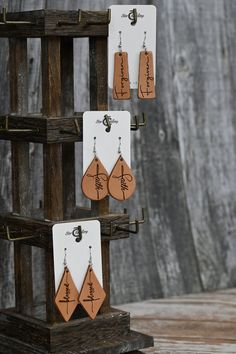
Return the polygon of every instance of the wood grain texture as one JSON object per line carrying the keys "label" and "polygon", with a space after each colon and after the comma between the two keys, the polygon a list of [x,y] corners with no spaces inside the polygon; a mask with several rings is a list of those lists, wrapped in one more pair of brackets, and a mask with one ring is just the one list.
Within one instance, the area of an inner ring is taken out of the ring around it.
{"label": "wood grain texture", "polygon": [[[138,183],[137,192],[130,202],[122,204],[112,202],[111,209],[120,211],[124,206],[128,206],[134,217],[139,216],[141,206],[148,207],[150,222],[140,228],[140,234],[130,239],[114,242],[111,246],[111,291],[113,303],[136,301],[143,299],[232,286],[236,283],[235,237],[236,221],[234,213],[236,201],[235,192],[235,123],[234,114],[236,107],[234,96],[236,85],[234,58],[236,54],[235,39],[235,21],[236,5],[233,0],[198,0],[161,0],[153,3],[157,4],[157,61],[158,67],[157,100],[153,102],[140,102],[134,97],[132,102],[115,102],[110,98],[110,109],[128,109],[134,114],[144,110],[150,119],[147,128],[133,134],[133,148],[132,153],[133,167]],[[89,108],[88,85],[88,39],[75,40],[75,106],[77,111],[83,111]],[[0,210],[10,209],[10,186],[8,182],[10,172],[8,143],[0,142],[1,160]],[[1,114],[8,112],[7,63],[7,44],[0,46],[1,65],[0,100]],[[48,8],[70,9],[105,10],[108,2],[100,0],[91,5],[88,1],[48,1]],[[29,77],[32,106],[36,107],[41,98],[36,94],[39,82],[39,49],[31,46],[31,58],[34,58]],[[81,143],[76,144],[76,182],[79,187],[81,177]],[[11,281],[2,283],[0,303],[6,304],[5,289],[11,293]],[[42,199],[42,190],[34,183],[37,189],[32,201],[36,207]],[[34,182],[42,173],[42,167],[37,161],[34,167]],[[79,204],[89,205],[82,197],[78,186],[76,198]],[[2,265],[8,278],[10,266],[8,262]],[[5,254],[7,245],[0,243],[0,255]],[[36,6],[34,1],[29,1],[27,10],[31,10]],[[31,155],[38,156],[40,152],[34,148]],[[136,0],[130,0],[129,4],[135,4]],[[10,3],[21,4],[15,0]]]}
{"label": "wood grain texture", "polygon": [[235,301],[236,289],[231,290],[219,291],[211,293],[187,295],[160,300],[150,300],[139,303],[135,303],[122,306],[119,308],[131,311],[131,327],[135,330],[141,330],[154,336],[155,340],[155,347],[143,351],[146,353],[165,354],[200,353],[204,354],[209,353],[236,353],[236,347],[235,333],[236,323],[236,314]]}

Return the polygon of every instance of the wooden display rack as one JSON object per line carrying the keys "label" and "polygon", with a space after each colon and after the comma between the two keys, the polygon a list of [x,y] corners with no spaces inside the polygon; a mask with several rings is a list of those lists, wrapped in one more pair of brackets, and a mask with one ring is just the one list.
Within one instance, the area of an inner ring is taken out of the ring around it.
{"label": "wooden display rack", "polygon": [[[0,17],[0,37],[9,38],[10,98],[10,114],[0,118],[0,139],[10,140],[12,148],[12,173],[13,213],[0,217],[1,237],[14,243],[15,283],[15,308],[0,311],[0,353],[69,353],[74,354],[81,353],[123,353],[134,352],[142,348],[153,346],[153,338],[130,330],[130,314],[110,308],[110,288],[109,279],[110,275],[109,246],[111,240],[129,236],[129,224],[135,224],[136,229],[132,232],[137,232],[140,221],[130,222],[127,214],[109,214],[109,198],[96,202],[92,202],[91,209],[87,210],[76,208],[75,197],[75,164],[74,141],[82,141],[82,114],[74,114],[73,89],[73,37],[89,37],[90,75],[90,110],[108,110],[107,99],[108,94],[107,79],[107,42],[110,12],[63,11],[42,10],[7,14],[5,9]],[[52,240],[52,224],[75,217],[79,219],[97,219],[101,221],[102,234],[103,280],[107,297],[97,318],[92,321],[79,310],[68,323],[64,323],[58,315],[54,302],[55,293]],[[42,102],[42,115],[28,115],[27,54],[27,39],[31,37],[41,37],[43,101]],[[30,196],[28,189],[30,175],[29,170],[29,142],[43,143],[44,187],[44,216],[35,220],[29,207]],[[33,300],[32,257],[32,246],[41,247],[45,253],[45,275],[46,303],[35,304]]]}

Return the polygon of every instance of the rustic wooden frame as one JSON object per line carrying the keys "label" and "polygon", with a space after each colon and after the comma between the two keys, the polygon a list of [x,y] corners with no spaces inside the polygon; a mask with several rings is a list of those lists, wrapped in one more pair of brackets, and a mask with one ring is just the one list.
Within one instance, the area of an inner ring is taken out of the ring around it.
{"label": "rustic wooden frame", "polygon": [[[103,236],[102,240],[103,284],[107,296],[98,316],[94,322],[85,317],[79,306],[77,317],[68,323],[63,323],[56,309],[54,302],[55,293],[52,240],[52,225],[71,218],[71,211],[76,210],[75,199],[75,159],[74,146],[75,138],[73,134],[59,133],[62,125],[64,130],[75,129],[75,119],[78,119],[76,139],[82,140],[82,129],[78,129],[82,124],[82,116],[73,116],[73,37],[89,37],[90,77],[90,110],[108,110],[107,63],[108,12],[83,12],[79,23],[67,25],[66,23],[78,21],[79,12],[75,11],[61,11],[43,10],[36,11],[7,14],[8,21],[29,21],[33,24],[0,24],[0,37],[9,37],[10,59],[10,77],[11,111],[9,117],[9,129],[31,129],[38,132],[37,141],[31,132],[9,132],[0,131],[0,139],[8,139],[12,141],[13,214],[0,218],[0,225],[4,234],[5,228],[26,234],[35,233],[35,237],[14,242],[16,294],[16,308],[0,312],[0,351],[7,353],[15,353],[16,344],[19,353],[37,353],[47,353],[72,350],[76,353],[114,353],[128,352],[153,345],[153,338],[130,330],[130,318],[128,313],[110,309],[110,260],[109,252],[111,240],[129,236],[126,232],[112,229],[114,225],[129,225],[129,217],[125,214],[109,214],[109,197],[97,202],[91,202],[91,210],[81,212],[80,221],[83,214],[101,221]],[[27,110],[28,91],[27,86],[27,41],[28,37],[40,37],[42,45],[42,83],[43,87],[42,108],[42,116],[29,117]],[[29,141],[39,142],[43,143],[44,187],[44,218],[40,220],[30,218],[28,185],[29,177]],[[32,275],[32,246],[44,248],[46,254],[45,261],[46,303],[37,306],[33,305]],[[4,128],[5,117],[0,117],[0,130]],[[92,333],[96,333],[95,340],[91,340]],[[72,98],[68,98],[68,89],[71,93]],[[66,183],[69,175],[71,179]]]}

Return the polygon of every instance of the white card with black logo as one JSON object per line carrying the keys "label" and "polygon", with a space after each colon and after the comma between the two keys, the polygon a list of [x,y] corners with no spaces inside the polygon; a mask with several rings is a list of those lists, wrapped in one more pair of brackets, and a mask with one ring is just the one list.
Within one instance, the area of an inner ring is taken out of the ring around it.
{"label": "white card with black logo", "polygon": [[[147,51],[152,51],[153,55],[154,69],[154,83],[156,80],[156,8],[154,5],[110,5],[111,13],[111,21],[109,25],[108,50],[108,79],[109,87],[113,89],[114,67],[114,54],[119,51],[119,45],[121,41],[122,52],[123,51],[128,53],[128,59],[130,86],[131,89],[138,89],[139,58],[140,52],[144,50],[143,46],[144,38]],[[134,25],[135,11],[137,15],[137,21]]]}
{"label": "white card with black logo", "polygon": [[127,111],[88,111],[83,114],[83,172],[84,174],[94,158],[94,151],[96,151],[96,155],[100,160],[109,174],[110,174],[119,156],[118,150],[119,148],[127,164],[130,166],[131,162],[130,152],[131,148],[130,134],[131,114]]}
{"label": "white card with black logo", "polygon": [[91,250],[93,269],[101,285],[103,284],[102,269],[101,240],[101,235],[100,222],[96,220],[90,221],[66,222],[55,224],[52,229],[53,233],[53,244],[54,264],[55,286],[55,290],[57,291],[64,272],[65,248],[66,250],[66,262],[78,291],[80,293],[89,263],[90,253],[90,247],[91,245]]}

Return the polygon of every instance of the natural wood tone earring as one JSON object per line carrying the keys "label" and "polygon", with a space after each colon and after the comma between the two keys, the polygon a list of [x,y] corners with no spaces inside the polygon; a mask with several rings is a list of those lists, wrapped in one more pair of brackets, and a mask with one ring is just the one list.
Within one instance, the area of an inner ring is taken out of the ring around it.
{"label": "natural wood tone earring", "polygon": [[81,186],[83,192],[86,197],[92,200],[98,201],[104,198],[108,195],[108,174],[105,168],[98,157],[97,158],[96,147],[96,137],[94,137],[94,147],[93,149],[94,157],[91,163],[85,173],[82,179]]}
{"label": "natural wood tone earring", "polygon": [[108,189],[111,196],[115,199],[121,201],[125,200],[129,198],[133,195],[134,192],[136,187],[136,181],[131,169],[130,168],[124,159],[121,152],[121,137],[119,137],[119,145],[118,150],[119,156],[117,161],[110,175],[108,185]]}
{"label": "natural wood tone earring", "polygon": [[65,249],[64,268],[64,272],[59,286],[56,294],[55,301],[58,310],[63,318],[66,322],[69,321],[76,308],[79,303],[78,299],[79,295],[78,291],[75,285],[70,272],[67,266],[66,256],[67,258],[66,250],[67,252],[66,247]]}
{"label": "natural wood tone earring", "polygon": [[143,46],[144,50],[140,52],[139,67],[138,91],[138,98],[143,99],[152,99],[156,97],[155,91],[154,76],[153,54],[152,52],[147,50],[146,43],[146,30],[144,33],[144,37]]}
{"label": "natural wood tone earring", "polygon": [[96,317],[98,312],[102,305],[106,297],[106,294],[98,280],[94,272],[92,262],[91,246],[89,246],[90,252],[89,266],[88,267],[83,284],[79,298],[80,303],[81,305],[87,313],[92,320]]}
{"label": "natural wood tone earring", "polygon": [[128,53],[122,51],[122,46],[121,31],[119,31],[120,41],[118,46],[119,48],[119,52],[116,52],[114,58],[114,69],[113,90],[113,98],[116,100],[125,100],[130,99],[130,83],[129,79],[128,60]]}

